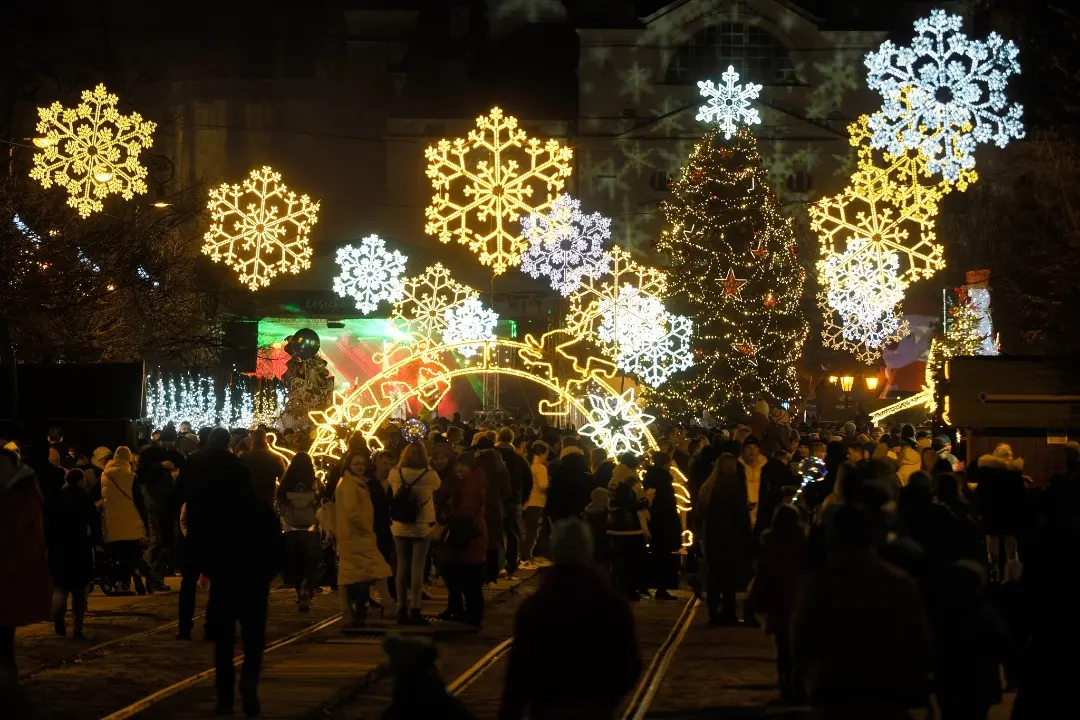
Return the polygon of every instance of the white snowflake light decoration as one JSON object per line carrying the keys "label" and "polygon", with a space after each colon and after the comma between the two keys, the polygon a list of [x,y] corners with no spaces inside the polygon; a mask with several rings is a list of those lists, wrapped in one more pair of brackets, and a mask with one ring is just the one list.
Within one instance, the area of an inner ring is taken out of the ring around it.
{"label": "white snowflake light decoration", "polygon": [[356,309],[365,314],[374,311],[380,301],[397,302],[404,297],[404,288],[401,278],[408,258],[396,250],[387,251],[384,240],[373,234],[362,239],[359,247],[345,246],[337,250],[336,260],[342,271],[333,281],[333,289],[340,297],[352,297],[356,302]]}
{"label": "white snowflake light decoration", "polygon": [[690,368],[694,364],[691,344],[692,330],[692,320],[687,317],[664,312],[664,333],[657,338],[648,340],[632,352],[621,352],[616,360],[619,369],[636,375],[641,382],[653,387],[660,387],[676,372]]}
{"label": "white snowflake light decoration", "polygon": [[629,388],[621,395],[606,396],[590,393],[589,398],[592,414],[590,421],[579,428],[579,434],[592,438],[595,444],[607,451],[609,455],[616,456],[628,452],[638,455],[644,454],[647,446],[648,426],[655,418],[644,413],[636,403],[633,388]]}
{"label": "white snowflake light decoration", "polygon": [[[463,302],[444,311],[445,328],[443,332],[443,343],[454,344],[472,341],[486,341],[495,339],[494,331],[499,317],[497,313],[484,307],[479,298],[471,297]],[[458,348],[458,353],[467,358],[473,357],[479,349],[478,344]]]}
{"label": "white snowflake light decoration", "polygon": [[880,111],[871,116],[872,144],[894,155],[917,149],[927,158],[930,172],[942,175],[946,180],[955,181],[962,170],[974,168],[975,162],[972,154],[977,144],[993,141],[998,147],[1005,147],[1011,139],[1024,137],[1021,104],[1008,104],[1004,90],[1009,76],[1020,72],[1017,46],[992,32],[984,42],[970,39],[961,31],[963,18],[937,9],[913,23],[918,34],[910,47],[898,47],[886,40],[877,51],[866,54],[865,63],[869,69],[867,85],[881,93],[885,101]]}
{"label": "white snowflake light decoration", "polygon": [[611,220],[596,212],[589,214],[580,212],[580,201],[564,194],[557,198],[547,214],[535,213],[522,219],[522,236],[529,241],[529,247],[522,256],[521,270],[534,278],[543,275],[549,277],[552,288],[567,297],[577,288],[583,277],[597,278],[611,269],[611,255],[604,250],[604,244],[611,236]]}
{"label": "white snowflake light decoration", "polygon": [[251,172],[241,185],[225,184],[211,191],[208,206],[211,213],[211,225],[204,237],[202,252],[216,262],[221,261],[238,272],[240,281],[254,291],[267,286],[272,278],[280,273],[289,272],[295,274],[311,265],[312,250],[309,244],[309,232],[317,220],[320,203],[311,201],[308,195],[298,196],[281,183],[281,175],[267,166]]}
{"label": "white snowflake light decoration", "polygon": [[899,260],[897,254],[878,250],[875,245],[864,240],[851,240],[846,252],[828,257],[823,263],[822,281],[825,286],[825,299],[828,307],[836,311],[841,319],[842,337],[850,343],[861,344],[872,350],[877,350],[881,345],[894,339],[900,330],[902,319],[896,311],[904,296],[904,286],[899,277]]}
{"label": "white snowflake light decoration", "polygon": [[750,101],[757,98],[763,85],[748,83],[744,86],[736,85],[739,76],[730,64],[721,77],[725,84],[717,86],[710,80],[701,81],[697,83],[701,95],[707,99],[706,104],[700,107],[696,117],[699,122],[716,122],[724,133],[725,139],[729,139],[736,130],[736,121],[747,125],[760,124],[761,120],[757,110],[751,107]]}
{"label": "white snowflake light decoration", "polygon": [[145,194],[147,171],[139,162],[139,153],[151,145],[156,123],[143,119],[140,114],[122,115],[117,111],[117,96],[108,92],[100,83],[93,91],[83,91],[80,104],[74,109],[64,108],[58,101],[46,108],[38,108],[39,120],[36,129],[40,136],[33,141],[40,150],[34,154],[30,177],[40,181],[45,189],[55,184],[69,191],[68,205],[76,209],[83,218],[103,209],[102,199],[111,194],[118,194],[126,200],[131,200],[135,193]]}
{"label": "white snowflake light decoration", "polygon": [[449,271],[440,262],[426,268],[422,275],[403,279],[403,297],[394,304],[390,320],[398,329],[418,340],[435,341],[442,336],[447,327],[446,311],[478,296],[477,291],[453,279]]}
{"label": "white snowflake light decoration", "polygon": [[642,292],[635,286],[625,283],[615,297],[605,297],[600,300],[598,310],[601,321],[597,330],[597,336],[601,342],[614,345],[616,356],[636,354],[646,343],[659,340],[665,333],[664,323],[665,311],[662,302],[654,296]]}

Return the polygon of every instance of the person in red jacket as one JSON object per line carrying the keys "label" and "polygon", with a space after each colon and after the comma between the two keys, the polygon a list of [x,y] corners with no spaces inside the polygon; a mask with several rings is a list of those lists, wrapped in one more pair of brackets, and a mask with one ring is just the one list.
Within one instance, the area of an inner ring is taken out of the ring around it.
{"label": "person in red jacket", "polygon": [[48,565],[44,523],[44,503],[33,469],[21,463],[19,455],[4,447],[0,452],[0,531],[0,707],[15,708],[18,700],[18,675],[15,658],[14,643],[16,628],[50,619],[52,586]]}
{"label": "person in red jacket", "polygon": [[475,457],[471,452],[457,455],[454,468],[456,477],[449,503],[450,507],[444,543],[445,576],[448,592],[448,607],[443,616],[447,619],[461,621],[478,627],[482,622],[484,607],[483,589],[489,537],[486,516],[486,480],[484,472],[476,466]]}

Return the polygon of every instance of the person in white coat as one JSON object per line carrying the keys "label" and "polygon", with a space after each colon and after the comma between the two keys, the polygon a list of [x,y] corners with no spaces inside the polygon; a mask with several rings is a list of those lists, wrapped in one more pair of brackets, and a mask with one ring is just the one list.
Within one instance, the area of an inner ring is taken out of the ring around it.
{"label": "person in white coat", "polygon": [[374,506],[365,479],[347,467],[340,479],[334,496],[335,514],[334,528],[338,554],[338,583],[343,612],[342,629],[364,627],[371,585],[375,583],[385,612],[391,601],[386,579],[392,575],[392,570],[378,548],[374,525]]}
{"label": "person in white coat", "polygon": [[127,446],[119,446],[101,475],[101,499],[97,505],[102,511],[102,530],[107,551],[120,565],[123,577],[132,577],[137,594],[146,594],[146,589],[143,580],[151,577],[150,569],[143,557],[143,549],[147,543],[148,535],[142,493],[131,464],[132,454]]}
{"label": "person in white coat", "polygon": [[391,492],[391,531],[394,539],[397,562],[396,582],[399,624],[429,625],[420,613],[422,587],[426,559],[436,521],[433,493],[441,486],[441,480],[437,472],[430,467],[427,452],[422,442],[412,442],[404,448],[398,466],[392,469],[388,478]]}

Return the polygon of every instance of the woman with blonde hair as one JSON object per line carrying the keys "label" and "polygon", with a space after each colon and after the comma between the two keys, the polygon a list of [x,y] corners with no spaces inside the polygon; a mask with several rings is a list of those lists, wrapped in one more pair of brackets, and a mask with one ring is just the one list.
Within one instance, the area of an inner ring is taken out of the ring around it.
{"label": "woman with blonde hair", "polygon": [[397,466],[391,470],[388,480],[391,492],[390,511],[397,563],[396,582],[399,624],[428,625],[419,612],[426,559],[436,518],[433,494],[441,485],[441,478],[430,466],[427,452],[422,442],[411,442],[404,448]]}

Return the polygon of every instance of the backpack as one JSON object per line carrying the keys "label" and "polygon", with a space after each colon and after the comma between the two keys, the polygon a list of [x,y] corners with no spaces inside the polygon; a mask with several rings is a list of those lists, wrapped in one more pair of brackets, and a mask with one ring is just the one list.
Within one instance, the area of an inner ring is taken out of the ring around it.
{"label": "backpack", "polygon": [[412,488],[428,473],[424,472],[411,483],[406,482],[403,474],[401,474],[401,485],[394,493],[390,501],[390,516],[393,521],[406,524],[416,523],[419,513],[420,504],[417,500]]}
{"label": "backpack", "polygon": [[284,523],[293,528],[309,528],[317,523],[317,510],[315,492],[307,490],[303,484],[298,484],[294,491],[286,493],[286,501],[282,509]]}

